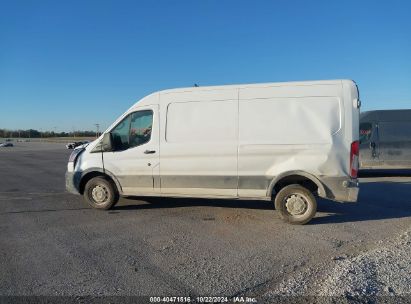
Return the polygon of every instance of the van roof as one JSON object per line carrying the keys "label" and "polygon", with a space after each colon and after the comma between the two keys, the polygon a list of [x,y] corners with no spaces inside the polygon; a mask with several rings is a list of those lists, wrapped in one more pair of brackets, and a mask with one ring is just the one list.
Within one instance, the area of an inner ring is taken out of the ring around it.
{"label": "van roof", "polygon": [[363,112],[360,115],[360,122],[381,121],[411,121],[411,109],[394,109],[390,110],[375,110]]}
{"label": "van roof", "polygon": [[243,84],[220,85],[216,86],[204,86],[179,88],[162,90],[157,93],[163,94],[184,92],[198,90],[204,91],[211,90],[237,89],[246,88],[268,87],[279,86],[300,86],[323,85],[330,85],[341,84],[344,82],[349,82],[355,84],[354,80],[342,79],[335,80],[326,80],[306,81],[284,82],[261,83]]}

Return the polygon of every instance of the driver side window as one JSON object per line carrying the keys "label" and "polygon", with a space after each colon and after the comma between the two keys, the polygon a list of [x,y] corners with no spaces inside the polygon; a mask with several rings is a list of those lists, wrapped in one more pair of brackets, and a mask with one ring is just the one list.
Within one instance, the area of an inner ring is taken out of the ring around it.
{"label": "driver side window", "polygon": [[152,126],[153,118],[153,112],[150,110],[144,110],[142,111],[138,111],[130,114],[119,123],[111,132],[113,146],[115,151],[121,151],[144,144],[150,141],[151,135]]}
{"label": "driver side window", "polygon": [[145,110],[143,111],[139,111],[132,114],[131,115],[130,133],[129,146],[131,147],[135,147],[146,143],[150,141],[152,128],[153,114],[152,110]]}

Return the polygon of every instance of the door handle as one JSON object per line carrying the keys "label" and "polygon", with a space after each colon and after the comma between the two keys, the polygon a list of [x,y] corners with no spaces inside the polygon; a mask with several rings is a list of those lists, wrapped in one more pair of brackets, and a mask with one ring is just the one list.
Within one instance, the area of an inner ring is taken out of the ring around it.
{"label": "door handle", "polygon": [[145,149],[144,154],[153,154],[157,152],[154,150],[146,150]]}

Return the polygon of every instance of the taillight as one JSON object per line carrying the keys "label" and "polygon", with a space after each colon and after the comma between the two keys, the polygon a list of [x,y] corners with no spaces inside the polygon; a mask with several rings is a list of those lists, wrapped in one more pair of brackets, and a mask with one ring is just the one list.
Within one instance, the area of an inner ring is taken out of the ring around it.
{"label": "taillight", "polygon": [[358,174],[359,162],[359,141],[355,141],[351,143],[350,156],[350,176],[353,178],[357,178]]}

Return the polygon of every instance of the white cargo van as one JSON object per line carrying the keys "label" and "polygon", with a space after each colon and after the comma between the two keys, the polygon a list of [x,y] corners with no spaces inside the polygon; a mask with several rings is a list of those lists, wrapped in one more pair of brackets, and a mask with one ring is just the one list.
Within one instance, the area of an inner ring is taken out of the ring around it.
{"label": "white cargo van", "polygon": [[276,208],[285,221],[295,224],[305,224],[316,214],[316,196],[339,201],[356,202],[358,193],[357,171],[358,167],[359,113],[360,101],[356,84],[349,80],[278,83],[183,88],[160,91],[147,96],[131,107],[93,143],[74,150],[70,157],[66,177],[66,187],[71,192],[84,195],[85,200],[92,206],[99,209],[109,209],[117,202],[120,196],[151,196],[249,199],[274,200]]}

